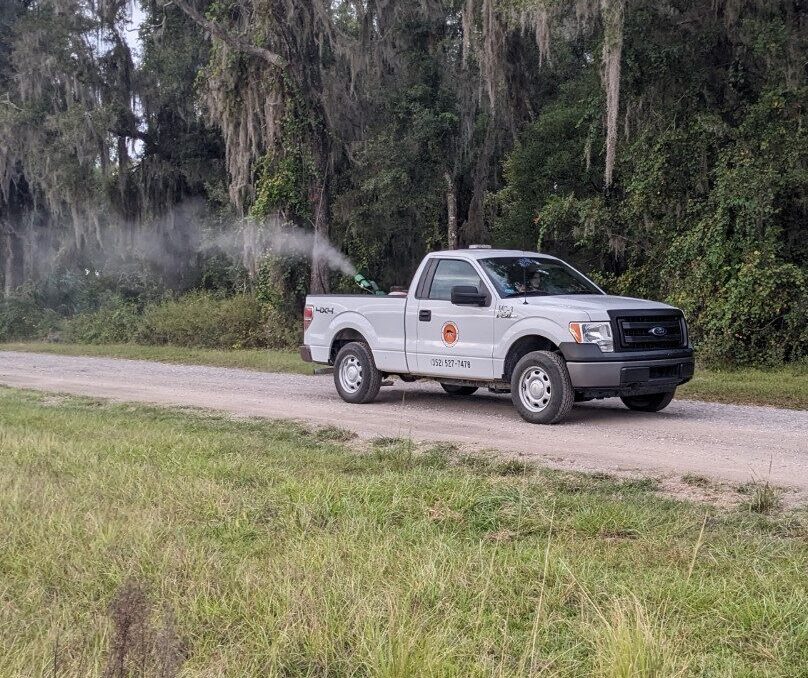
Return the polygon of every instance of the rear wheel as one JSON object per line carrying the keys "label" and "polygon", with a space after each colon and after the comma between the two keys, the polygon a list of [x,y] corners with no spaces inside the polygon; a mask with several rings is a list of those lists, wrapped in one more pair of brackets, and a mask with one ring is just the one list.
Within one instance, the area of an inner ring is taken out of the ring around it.
{"label": "rear wheel", "polygon": [[660,411],[669,405],[673,399],[675,394],[675,389],[671,391],[653,394],[630,396],[621,396],[622,401],[630,410],[649,412],[655,412]]}
{"label": "rear wheel", "polygon": [[338,353],[334,365],[334,378],[336,389],[343,400],[350,403],[359,404],[372,402],[380,390],[382,379],[382,375],[376,367],[371,351],[366,344],[358,342],[351,342],[342,347]]}
{"label": "rear wheel", "polygon": [[453,396],[468,396],[474,394],[478,389],[478,387],[468,386],[463,386],[441,383],[441,385],[445,392]]}
{"label": "rear wheel", "polygon": [[515,367],[511,379],[511,394],[514,405],[522,417],[530,423],[543,424],[554,424],[565,418],[571,410],[574,400],[574,392],[565,362],[556,354],[548,351],[535,351],[527,354],[521,358]]}

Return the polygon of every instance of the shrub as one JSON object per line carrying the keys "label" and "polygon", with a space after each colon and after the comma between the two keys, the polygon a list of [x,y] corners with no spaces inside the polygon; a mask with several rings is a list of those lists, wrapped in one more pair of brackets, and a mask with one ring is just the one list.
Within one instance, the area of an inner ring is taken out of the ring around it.
{"label": "shrub", "polygon": [[302,343],[302,321],[300,316],[295,317],[280,312],[276,309],[269,306],[265,306],[266,320],[266,344],[267,348],[276,349],[294,349]]}
{"label": "shrub", "polygon": [[58,326],[58,317],[53,311],[41,308],[34,300],[23,297],[12,297],[0,301],[0,341],[13,341],[44,338],[50,332]]}
{"label": "shrub", "polygon": [[75,343],[97,344],[110,343],[127,343],[133,341],[142,322],[142,318],[133,303],[117,302],[93,312],[79,314],[64,321],[62,328],[61,338],[65,341]]}
{"label": "shrub", "polygon": [[277,344],[279,340],[288,342],[290,338],[286,325],[274,326],[272,317],[267,308],[250,295],[243,294],[225,299],[219,299],[209,294],[196,292],[188,294],[180,298],[149,307],[145,310],[141,325],[134,339],[139,343],[156,344],[169,344],[192,347],[228,349],[233,348],[254,348]]}
{"label": "shrub", "polygon": [[695,295],[681,295],[677,300],[686,311],[690,310],[691,326],[703,359],[715,364],[775,365],[784,362],[797,362],[805,357],[808,338],[808,275],[797,266],[779,261],[775,257],[755,251],[733,268],[732,274],[723,285],[700,298]]}
{"label": "shrub", "polygon": [[63,316],[96,310],[107,301],[108,291],[105,287],[100,277],[96,275],[94,270],[82,269],[54,272],[36,283],[30,283],[29,295],[35,300],[39,306],[52,309]]}
{"label": "shrub", "polygon": [[27,284],[25,295],[35,301],[40,307],[52,309],[64,317],[93,312],[111,305],[119,305],[122,301],[140,308],[160,300],[165,293],[165,287],[159,279],[148,271],[135,268],[117,271],[111,274],[102,273],[93,269],[85,268],[74,270],[65,270],[52,273],[38,282]]}
{"label": "shrub", "polygon": [[217,293],[223,296],[230,295],[244,290],[247,285],[247,271],[241,263],[234,260],[219,249],[215,247],[197,254],[195,267],[193,273],[193,289]]}
{"label": "shrub", "polygon": [[149,305],[141,312],[137,303],[114,298],[98,310],[83,312],[62,320],[55,311],[41,308],[36,301],[21,297],[0,302],[0,342],[44,338],[53,330],[60,329],[60,339],[67,342],[89,344],[121,343],[164,344],[189,347],[224,349],[257,348],[287,349],[296,347],[302,338],[299,318],[281,312],[273,306],[259,301],[252,295],[242,294],[224,298],[205,292],[193,292],[177,298]]}
{"label": "shrub", "polygon": [[305,261],[297,257],[285,257],[269,256],[262,261],[256,279],[256,297],[267,308],[268,347],[273,348],[294,348],[302,341],[301,330],[301,319],[302,309],[308,288],[309,268]]}

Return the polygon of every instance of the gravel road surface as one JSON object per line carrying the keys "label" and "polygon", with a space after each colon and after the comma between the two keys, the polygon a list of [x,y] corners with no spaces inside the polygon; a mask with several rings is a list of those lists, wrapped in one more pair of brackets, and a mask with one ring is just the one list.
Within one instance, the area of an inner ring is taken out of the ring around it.
{"label": "gravel road surface", "polygon": [[758,477],[795,490],[798,496],[808,496],[808,412],[761,407],[738,406],[677,400],[659,414],[628,412],[617,399],[576,405],[566,423],[554,426],[531,426],[520,419],[507,395],[494,395],[484,391],[465,398],[451,398],[435,383],[396,384],[383,388],[375,404],[350,406],[337,396],[331,376],[307,376],[263,373],[244,370],[114,359],[60,356],[0,351],[0,383],[9,386],[156,404],[209,408],[241,415],[294,419],[351,429],[364,438],[379,436],[410,436],[418,441],[453,441],[469,449],[493,449],[518,455],[555,468],[589,471],[657,473],[671,477],[690,473],[738,484]]}

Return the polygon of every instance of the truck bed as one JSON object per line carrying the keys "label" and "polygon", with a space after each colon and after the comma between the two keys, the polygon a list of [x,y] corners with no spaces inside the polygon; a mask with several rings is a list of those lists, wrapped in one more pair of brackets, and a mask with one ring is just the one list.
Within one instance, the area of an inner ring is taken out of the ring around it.
{"label": "truck bed", "polygon": [[312,321],[306,333],[306,337],[314,362],[327,363],[330,357],[331,338],[338,335],[345,328],[354,328],[361,332],[374,348],[374,355],[379,369],[394,371],[407,371],[405,352],[405,316],[407,296],[356,294],[324,294],[307,296],[307,304],[313,307]]}

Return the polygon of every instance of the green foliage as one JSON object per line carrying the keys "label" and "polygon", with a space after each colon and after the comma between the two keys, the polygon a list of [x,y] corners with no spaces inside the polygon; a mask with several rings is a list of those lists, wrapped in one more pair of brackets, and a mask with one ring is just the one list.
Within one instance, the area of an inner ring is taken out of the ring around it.
{"label": "green foliage", "polygon": [[[505,163],[506,187],[497,194],[497,240],[505,245],[540,248],[576,260],[613,293],[664,300],[683,309],[689,321],[691,336],[702,359],[717,364],[768,365],[801,360],[808,354],[808,245],[804,230],[808,214],[808,138],[803,119],[808,103],[808,89],[789,75],[786,45],[791,38],[781,16],[762,8],[736,25],[723,23],[695,8],[681,9],[699,17],[697,26],[677,22],[657,4],[643,1],[627,12],[623,71],[625,131],[621,137],[614,186],[604,191],[581,164],[590,136],[591,107],[583,74],[567,85],[523,133]],[[592,167],[600,164],[596,143]]]}
{"label": "green foliage", "polygon": [[95,275],[95,271],[88,269],[72,269],[52,273],[37,283],[29,285],[29,294],[43,307],[52,309],[61,315],[68,315],[77,313],[94,311],[117,294],[111,290],[115,286],[113,281],[103,280]]}
{"label": "green foliage", "polygon": [[301,327],[302,310],[308,287],[309,267],[306,261],[300,257],[284,256],[267,256],[261,263],[256,278],[256,299],[266,307],[268,332],[268,345],[272,348],[294,348],[302,342]]}
{"label": "green foliage", "polygon": [[142,315],[132,303],[117,302],[103,307],[96,311],[81,313],[67,319],[62,324],[60,339],[67,342],[90,344],[124,343],[132,341],[137,334],[142,322]]}
{"label": "green foliage", "polygon": [[[132,335],[136,315],[167,297],[195,288],[219,299],[252,290],[272,331],[265,341],[276,346],[295,344],[310,267],[299,259],[268,260],[253,279],[239,263],[210,247],[231,215],[227,202],[259,221],[276,214],[299,227],[310,228],[316,203],[334,241],[362,271],[385,287],[407,284],[424,252],[446,246],[449,204],[455,206],[461,244],[488,238],[505,247],[536,248],[570,259],[615,293],[665,300],[685,309],[701,357],[717,364],[775,364],[805,357],[808,298],[808,157],[806,56],[808,41],[801,4],[786,0],[755,3],[641,0],[626,3],[621,25],[617,3],[504,0],[488,3],[399,3],[391,13],[376,3],[303,3],[290,24],[254,0],[200,1],[195,6],[211,20],[287,60],[285,69],[207,35],[179,6],[142,2],[147,19],[140,27],[143,59],[133,60],[125,42],[127,2],[44,1],[0,5],[0,173],[0,249],[6,254],[0,274],[8,290],[31,278],[24,298],[63,317],[81,315],[64,330],[93,342]],[[603,186],[606,102],[618,120],[613,184]],[[7,333],[41,335],[43,326],[17,300],[3,314],[21,318]],[[155,243],[159,261],[137,260],[130,251],[136,233]],[[619,95],[601,60],[605,45],[620,62]],[[183,204],[202,204],[199,244]]]}
{"label": "green foliage", "polygon": [[267,345],[268,337],[276,329],[267,327],[265,309],[252,295],[240,294],[223,300],[206,293],[188,293],[180,298],[145,308],[141,324],[133,339],[139,343],[172,345],[205,348],[253,348]]}
{"label": "green foliage", "polygon": [[192,288],[224,296],[228,296],[243,290],[248,286],[248,276],[245,267],[217,248],[213,248],[199,254],[194,268]]}
{"label": "green foliage", "polygon": [[709,298],[680,295],[681,302],[674,293],[670,300],[691,311],[692,329],[703,350],[702,356],[705,360],[726,364],[776,364],[785,361],[796,361],[808,356],[808,276],[804,268],[780,261],[773,255],[752,251],[744,261],[722,271],[712,271],[706,267],[698,272],[705,276],[712,272],[724,273],[724,281],[704,281],[705,285],[694,293],[707,295],[712,292],[715,296]]}
{"label": "green foliage", "polygon": [[458,103],[445,83],[441,82],[439,55],[429,52],[419,41],[423,27],[413,23],[400,38],[408,50],[400,71],[387,90],[378,94],[373,124],[366,141],[358,150],[356,167],[335,199],[335,227],[358,267],[385,288],[394,285],[408,285],[418,263],[427,251],[446,247],[446,173],[455,174],[452,159],[452,141],[459,128]]}
{"label": "green foliage", "polygon": [[134,267],[111,275],[102,274],[91,268],[72,269],[56,271],[34,284],[29,285],[29,293],[42,306],[55,311],[63,316],[92,312],[106,306],[122,303],[132,304],[139,309],[162,298],[166,292],[165,285],[155,276],[147,270]]}
{"label": "green foliage", "polygon": [[310,148],[300,140],[307,138],[309,128],[317,123],[311,117],[302,98],[288,80],[284,82],[290,93],[286,105],[286,111],[280,123],[280,142],[278,147],[271,150],[255,163],[255,197],[250,209],[250,216],[259,219],[281,211],[295,220],[312,221],[310,193],[317,177],[317,168]]}
{"label": "green foliage", "polygon": [[35,300],[22,296],[16,296],[0,300],[0,341],[12,341],[43,338],[56,328],[59,319],[54,312],[48,309],[44,309]]}
{"label": "green foliage", "polygon": [[264,156],[256,165],[256,197],[249,214],[254,217],[262,217],[282,209],[289,209],[298,215],[307,216],[311,213],[307,191],[310,168],[310,159],[301,154],[289,154],[279,158]]}
{"label": "green foliage", "polygon": [[[130,343],[213,349],[292,348],[299,344],[300,322],[270,305],[259,302],[254,295],[242,293],[227,297],[208,292],[192,292],[176,298],[148,305],[141,311],[134,304],[121,301],[115,301],[95,311],[77,314],[64,320],[61,324],[60,339],[67,342],[87,344],[111,344]],[[25,335],[9,335],[4,341],[44,336],[42,331],[37,331],[33,330]]]}
{"label": "green foliage", "polygon": [[503,208],[501,216],[495,223],[493,233],[498,245],[515,248],[534,248],[541,237],[537,232],[539,224],[545,228],[551,223],[557,232],[568,231],[580,220],[576,216],[572,222],[562,221],[559,213],[551,217],[544,212],[549,208],[557,212],[562,207],[556,201],[572,197],[583,198],[591,193],[603,169],[599,166],[586,165],[585,150],[588,140],[590,119],[594,120],[598,108],[585,98],[586,87],[592,88],[591,78],[583,78],[584,82],[572,82],[566,87],[561,100],[545,107],[538,119],[525,130],[506,159],[503,168],[506,184],[496,197],[497,204]]}

